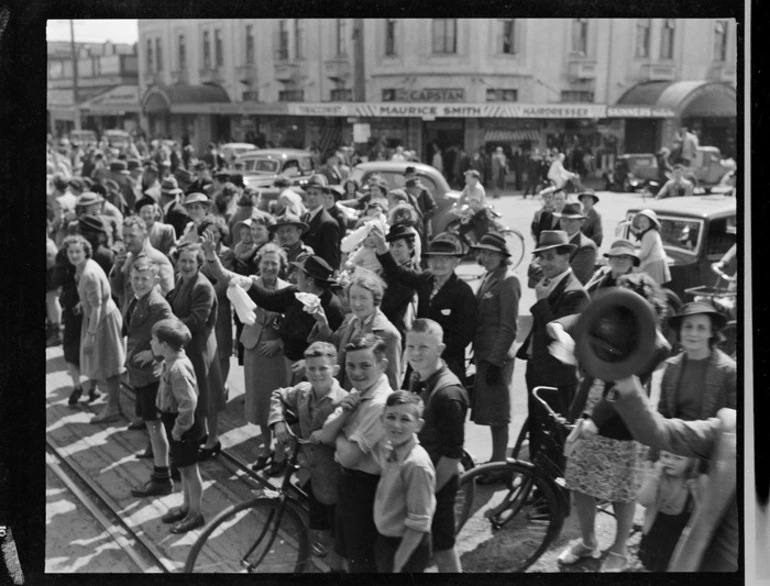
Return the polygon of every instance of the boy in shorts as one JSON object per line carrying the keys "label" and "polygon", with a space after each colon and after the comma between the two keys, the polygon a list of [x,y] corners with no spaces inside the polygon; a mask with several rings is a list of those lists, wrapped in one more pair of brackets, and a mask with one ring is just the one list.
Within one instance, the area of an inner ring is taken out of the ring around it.
{"label": "boy in shorts", "polygon": [[431,553],[431,525],[436,505],[435,489],[436,483],[435,471],[429,455],[419,443],[417,434],[424,423],[422,417],[424,406],[422,399],[417,395],[400,389],[389,395],[382,415],[385,437],[373,450],[374,459],[382,470],[376,493],[374,507],[374,520],[379,534],[375,546],[376,570],[381,573],[423,573],[428,564]]}
{"label": "boy in shorts", "polygon": [[170,494],[173,487],[169,469],[168,444],[156,406],[159,377],[154,370],[155,360],[151,347],[151,331],[154,324],[161,320],[173,317],[171,308],[156,286],[159,282],[158,266],[152,263],[146,257],[140,257],[133,263],[130,276],[134,297],[128,304],[123,317],[124,331],[127,335],[126,365],[130,384],[134,388],[136,396],[136,413],[145,423],[150,439],[150,447],[141,456],[147,455],[153,459],[154,467],[149,480],[141,486],[131,489],[132,496],[139,497],[157,496]]}
{"label": "boy in shorts", "polygon": [[[343,389],[336,378],[339,370],[336,347],[327,342],[314,342],[304,351],[305,365],[305,374],[308,380],[291,387],[275,389],[272,393],[268,425],[272,428],[279,444],[288,444],[294,435],[285,420],[287,408],[296,414],[299,420],[299,436],[303,439],[316,438],[326,419],[339,405],[348,392]],[[332,543],[339,467],[334,460],[334,448],[316,442],[303,445],[300,460],[300,479],[310,477],[303,487],[309,498],[309,527],[314,538],[313,553],[319,556],[326,556]],[[342,568],[342,560],[333,552],[327,561],[331,569],[338,571]]]}
{"label": "boy in shorts", "polygon": [[197,464],[199,441],[202,435],[202,424],[195,414],[198,396],[197,382],[192,364],[183,349],[191,341],[191,334],[186,325],[176,318],[161,320],[153,326],[151,345],[154,354],[163,358],[159,389],[156,404],[169,441],[171,460],[180,469],[183,489],[183,505],[168,511],[161,519],[165,523],[177,523],[169,530],[177,535],[204,526],[205,520],[201,513],[202,483]]}

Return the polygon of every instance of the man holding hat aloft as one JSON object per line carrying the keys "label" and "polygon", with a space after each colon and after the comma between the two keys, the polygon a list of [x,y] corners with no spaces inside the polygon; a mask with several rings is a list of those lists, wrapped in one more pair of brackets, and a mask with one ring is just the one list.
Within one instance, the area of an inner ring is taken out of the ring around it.
{"label": "man holding hat aloft", "polygon": [[586,217],[585,221],[581,229],[582,233],[593,240],[597,247],[600,247],[603,239],[603,235],[601,215],[596,210],[594,206],[599,202],[599,197],[592,191],[586,191],[581,193],[577,196],[579,201],[583,204],[583,213]]}
{"label": "man holding hat aloft", "polygon": [[464,281],[458,278],[455,272],[464,255],[462,244],[456,236],[448,233],[441,233],[432,240],[425,255],[428,259],[428,270],[422,272],[397,263],[388,248],[385,236],[380,230],[375,228],[370,233],[376,241],[378,259],[383,267],[383,276],[387,283],[398,283],[409,287],[417,293],[418,299],[417,317],[433,319],[443,328],[446,348],[442,356],[451,370],[463,381],[466,375],[465,362],[465,349],[473,339],[477,315],[476,300],[471,287]]}
{"label": "man holding hat aloft", "polygon": [[341,239],[339,223],[327,212],[324,206],[325,195],[329,188],[329,183],[325,175],[315,174],[309,178],[305,186],[306,200],[308,211],[302,221],[309,226],[302,237],[303,242],[313,249],[314,253],[322,258],[335,270],[339,269],[341,257],[340,244]]}
{"label": "man holding hat aloft", "polygon": [[308,225],[300,220],[296,215],[290,213],[286,213],[277,218],[276,222],[268,226],[268,230],[275,238],[280,246],[282,246],[286,252],[289,268],[285,276],[286,280],[293,284],[297,284],[297,278],[298,264],[306,257],[314,254],[313,249],[303,243],[301,239],[302,234],[308,230]]}
{"label": "man holding hat aloft", "polygon": [[177,239],[181,237],[185,228],[190,220],[190,216],[188,212],[179,200],[182,191],[179,187],[175,178],[170,177],[161,184],[159,192],[160,196],[158,202],[162,214],[163,222],[172,225]]}
{"label": "man holding hat aloft", "polygon": [[553,214],[559,218],[561,228],[567,233],[570,243],[576,246],[570,257],[570,265],[574,274],[582,284],[586,283],[593,274],[597,253],[597,247],[593,240],[582,233],[581,229],[586,219],[585,215],[581,213],[580,204],[570,203],[565,205],[562,212]]}
{"label": "man holding hat aloft", "polygon": [[562,363],[550,354],[548,347],[553,341],[546,328],[549,323],[559,318],[581,312],[590,300],[583,286],[570,268],[570,258],[577,246],[569,241],[566,231],[541,231],[538,247],[533,250],[537,264],[542,272],[542,277],[535,286],[537,302],[531,307],[532,323],[531,331],[516,354],[517,358],[528,361],[525,377],[528,390],[529,431],[530,439],[530,457],[534,457],[542,443],[540,426],[533,415],[539,413],[532,392],[536,386],[549,386],[558,388],[558,404],[556,410],[565,417],[576,391],[578,382],[575,366]]}

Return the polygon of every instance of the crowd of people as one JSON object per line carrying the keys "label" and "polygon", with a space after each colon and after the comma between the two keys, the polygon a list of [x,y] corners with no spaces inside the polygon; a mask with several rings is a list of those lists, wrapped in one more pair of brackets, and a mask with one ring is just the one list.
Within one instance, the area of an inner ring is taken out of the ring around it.
{"label": "crowd of people", "polygon": [[[522,285],[510,266],[512,253],[502,235],[487,230],[472,248],[485,273],[476,292],[455,272],[467,252],[455,234],[430,232],[431,195],[413,175],[406,177],[406,188],[393,190],[377,175],[363,186],[318,172],[300,189],[279,177],[281,192],[272,211],[262,209],[259,193],[244,186],[243,175],[212,151],[199,159],[173,161],[163,142],[133,153],[99,149],[67,166],[68,145],[50,154],[55,170],[48,199],[47,274],[48,345],[62,345],[72,388],[69,405],[107,399],[90,423],[104,426],[122,421],[119,385],[125,375],[136,395],[133,429],[147,429],[149,441],[141,455],[154,463],[149,480],[131,491],[137,499],[168,495],[181,479],[184,500],[161,518],[177,534],[205,525],[205,497],[197,464],[221,452],[219,416],[227,405],[232,355],[243,365],[244,419],[259,428],[259,449],[252,468],[276,477],[286,472],[285,444],[301,437],[315,555],[325,555],[336,572],[422,572],[432,557],[441,572],[462,571],[455,547],[454,503],[458,487],[466,418],[490,429],[490,462],[507,458],[514,360],[525,359],[528,405],[534,414],[532,389],[542,385],[558,388],[557,412],[581,423],[581,441],[567,460],[566,481],[574,496],[582,537],[559,557],[566,565],[599,553],[593,525],[597,499],[614,503],[618,530],[603,571],[622,571],[630,564],[626,541],[637,500],[648,506],[643,561],[653,570],[665,569],[690,515],[700,518],[698,485],[708,486],[709,464],[682,462],[676,455],[710,457],[701,446],[686,452],[657,438],[646,465],[636,432],[609,397],[617,382],[596,380],[582,372],[569,352],[556,352],[554,344],[568,348],[575,317],[606,287],[633,290],[676,330],[682,350],[675,356],[661,336],[654,360],[640,368],[634,383],[648,388],[651,372],[664,367],[660,414],[682,420],[704,420],[736,406],[735,362],[714,346],[723,318],[707,304],[687,304],[677,316],[666,316],[661,286],[669,280],[655,213],[642,210],[635,225],[638,243],[617,239],[606,253],[607,267],[594,271],[602,238],[598,195],[586,190],[572,203],[559,183],[538,192],[544,203],[531,222],[535,246],[526,284],[535,291],[531,330],[515,352]],[[735,569],[738,539],[716,543],[717,554],[697,558],[708,569]],[[486,173],[471,167],[464,172],[468,205],[483,206]],[[541,429],[535,416],[530,418],[530,455],[535,456],[542,443]],[[478,480],[483,484],[505,483],[505,477],[488,474]],[[722,515],[714,522],[730,534],[732,517]],[[476,377],[469,377],[468,353],[471,348]],[[637,387],[624,382],[627,396]]]}

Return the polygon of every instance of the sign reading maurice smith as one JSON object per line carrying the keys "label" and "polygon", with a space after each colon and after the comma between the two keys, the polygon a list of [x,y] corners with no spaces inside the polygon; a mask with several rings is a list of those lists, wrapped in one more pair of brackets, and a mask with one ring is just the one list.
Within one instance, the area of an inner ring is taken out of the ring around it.
{"label": "sign reading maurice smith", "polygon": [[465,90],[461,88],[430,88],[409,90],[405,88],[391,88],[382,90],[383,102],[461,102],[465,101]]}

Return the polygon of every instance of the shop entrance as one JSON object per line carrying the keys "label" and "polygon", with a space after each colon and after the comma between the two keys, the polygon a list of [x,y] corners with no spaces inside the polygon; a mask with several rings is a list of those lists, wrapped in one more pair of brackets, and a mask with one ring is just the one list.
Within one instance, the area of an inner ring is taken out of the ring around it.
{"label": "shop entrance", "polygon": [[658,140],[660,125],[660,120],[654,119],[626,119],[625,136],[625,153],[655,153],[658,149]]}
{"label": "shop entrance", "polygon": [[440,118],[433,121],[423,121],[423,160],[430,164],[432,163],[436,146],[441,150],[443,161],[443,168],[445,176],[451,171],[457,151],[465,145],[465,119]]}

